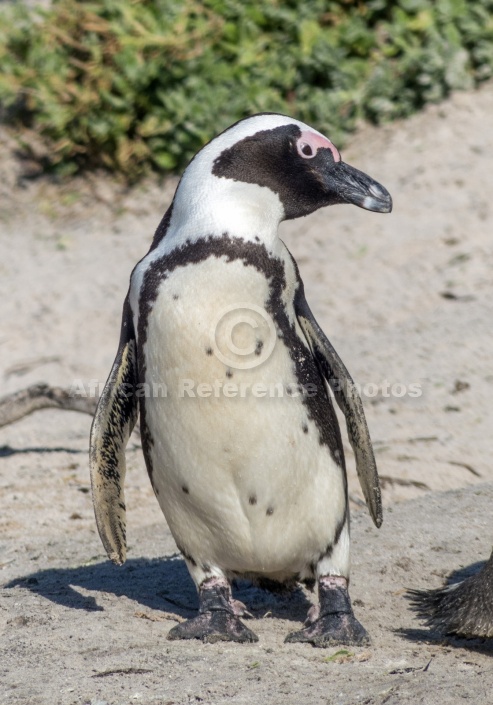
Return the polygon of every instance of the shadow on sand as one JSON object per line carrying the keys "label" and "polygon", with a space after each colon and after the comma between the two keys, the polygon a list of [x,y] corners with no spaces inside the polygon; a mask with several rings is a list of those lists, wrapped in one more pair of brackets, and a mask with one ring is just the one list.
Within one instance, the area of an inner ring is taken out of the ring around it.
{"label": "shadow on sand", "polygon": [[[181,555],[176,554],[167,557],[152,559],[139,558],[127,560],[124,566],[116,566],[108,561],[84,565],[72,568],[56,568],[37,571],[9,582],[4,588],[22,587],[55,603],[74,610],[103,611],[103,607],[98,604],[97,595],[80,594],[78,587],[97,593],[108,593],[119,597],[124,596],[148,608],[166,611],[189,619],[198,608],[197,593]],[[296,621],[303,621],[311,604],[301,588],[288,593],[275,594],[257,587],[246,581],[240,581],[232,587],[235,598],[241,600],[257,618],[269,613],[274,617]]]}
{"label": "shadow on sand", "polygon": [[78,449],[63,447],[37,447],[13,448],[9,445],[0,446],[0,458],[5,457],[9,457],[20,454],[28,454],[37,453],[39,454],[52,453],[87,454],[87,449]]}

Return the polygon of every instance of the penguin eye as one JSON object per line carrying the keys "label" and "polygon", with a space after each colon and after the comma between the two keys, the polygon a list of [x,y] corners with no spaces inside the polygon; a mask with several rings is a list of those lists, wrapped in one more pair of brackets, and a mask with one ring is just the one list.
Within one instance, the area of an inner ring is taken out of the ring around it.
{"label": "penguin eye", "polygon": [[299,155],[304,158],[312,158],[315,156],[315,152],[310,144],[309,144],[305,142],[299,142],[297,146]]}

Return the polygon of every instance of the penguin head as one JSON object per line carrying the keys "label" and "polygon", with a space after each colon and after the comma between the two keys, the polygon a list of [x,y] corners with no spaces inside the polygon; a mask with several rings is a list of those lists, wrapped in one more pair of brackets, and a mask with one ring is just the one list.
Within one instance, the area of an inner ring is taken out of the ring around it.
{"label": "penguin head", "polygon": [[[283,207],[285,219],[291,219],[306,215],[322,207],[337,204],[349,203],[371,211],[389,213],[392,209],[392,199],[387,190],[368,175],[342,161],[340,153],[328,138],[307,125],[282,115],[262,114],[241,121],[230,128],[212,142],[220,149],[221,137],[239,135],[235,143],[222,149],[213,162],[212,173],[217,177],[266,187],[278,195]],[[253,134],[242,136],[243,131],[250,126],[258,128]],[[273,125],[262,129],[263,121]]]}
{"label": "penguin head", "polygon": [[329,139],[308,125],[284,115],[264,113],[240,120],[213,139],[195,155],[182,177],[175,196],[170,230],[180,239],[193,239],[205,232],[220,235],[225,232],[247,238],[254,232],[265,240],[274,237],[279,223],[283,220],[304,216],[324,206],[347,203],[378,212],[391,212],[392,200],[386,189],[366,174],[343,162],[339,152]]}

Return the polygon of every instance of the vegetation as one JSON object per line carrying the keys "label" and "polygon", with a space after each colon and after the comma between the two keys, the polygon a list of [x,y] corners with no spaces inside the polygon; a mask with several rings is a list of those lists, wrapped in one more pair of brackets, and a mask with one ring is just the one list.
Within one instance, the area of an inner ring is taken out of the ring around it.
{"label": "vegetation", "polygon": [[266,0],[56,0],[49,11],[29,10],[18,4],[2,10],[0,17],[0,102],[2,118],[18,126],[24,148],[46,168],[65,175],[89,167],[107,167],[133,180],[151,169],[165,171],[181,169],[200,146],[231,122],[258,111],[283,112],[313,124],[339,144],[361,119],[382,122],[409,115],[427,103],[441,100],[452,90],[472,87],[493,74],[493,0]]}

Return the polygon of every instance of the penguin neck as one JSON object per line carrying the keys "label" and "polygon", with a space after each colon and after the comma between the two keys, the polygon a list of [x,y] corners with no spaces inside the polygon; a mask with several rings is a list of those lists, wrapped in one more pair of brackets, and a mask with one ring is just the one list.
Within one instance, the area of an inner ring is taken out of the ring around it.
{"label": "penguin neck", "polygon": [[166,235],[167,245],[179,246],[187,242],[193,242],[205,237],[222,237],[226,234],[233,238],[239,238],[249,241],[261,242],[269,249],[275,249],[279,224],[284,217],[284,209],[278,196],[268,188],[257,185],[212,176],[198,186],[187,183],[186,173],[178,188],[174,198],[170,223]]}

